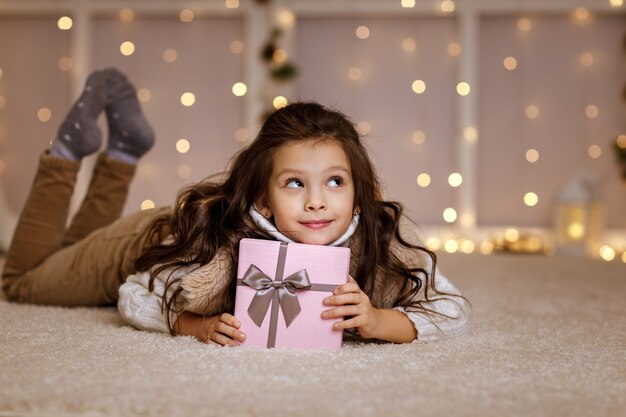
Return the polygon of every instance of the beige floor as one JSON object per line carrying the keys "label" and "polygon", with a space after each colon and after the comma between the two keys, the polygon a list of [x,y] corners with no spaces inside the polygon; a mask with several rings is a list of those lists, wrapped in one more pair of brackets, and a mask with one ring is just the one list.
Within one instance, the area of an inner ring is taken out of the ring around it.
{"label": "beige floor", "polygon": [[187,338],[177,338],[137,331],[125,325],[114,309],[73,309],[10,304],[0,300],[0,416],[210,416],[214,415],[259,416],[626,416],[626,264],[575,258],[514,255],[446,255],[441,260],[442,269],[473,302],[473,336],[441,343],[405,345],[349,345],[339,352],[232,349],[204,345]]}

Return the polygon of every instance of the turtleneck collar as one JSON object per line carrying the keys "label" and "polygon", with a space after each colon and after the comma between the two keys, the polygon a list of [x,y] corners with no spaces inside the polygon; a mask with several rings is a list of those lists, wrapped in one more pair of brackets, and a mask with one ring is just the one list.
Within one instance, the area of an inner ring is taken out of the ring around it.
{"label": "turtleneck collar", "polygon": [[[279,231],[274,224],[273,224],[261,214],[252,206],[249,211],[250,216],[256,224],[276,239],[284,242],[293,243],[297,243]],[[349,239],[355,232],[359,222],[360,215],[356,213],[353,217],[351,222],[346,231],[335,241],[329,244],[328,246],[347,246]]]}

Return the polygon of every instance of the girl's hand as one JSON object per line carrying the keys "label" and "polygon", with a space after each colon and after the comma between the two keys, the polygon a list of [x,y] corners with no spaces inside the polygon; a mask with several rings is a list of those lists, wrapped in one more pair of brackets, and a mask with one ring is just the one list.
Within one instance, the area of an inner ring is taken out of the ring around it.
{"label": "girl's hand", "polygon": [[339,318],[346,316],[351,316],[350,318],[334,323],[333,328],[339,330],[356,327],[363,338],[372,338],[377,337],[380,320],[380,311],[372,306],[368,297],[360,288],[353,278],[349,275],[349,282],[338,287],[334,291],[332,296],[327,297],[323,300],[323,304],[329,306],[341,306],[336,308],[325,310],[322,314],[322,318],[326,319]]}
{"label": "girl's hand", "polygon": [[239,330],[240,322],[232,315],[227,313],[217,316],[208,317],[208,318],[188,312],[183,312],[179,317],[174,328],[177,335],[190,335],[195,337],[200,341],[206,343],[213,343],[225,346],[237,346],[245,340],[245,334]]}

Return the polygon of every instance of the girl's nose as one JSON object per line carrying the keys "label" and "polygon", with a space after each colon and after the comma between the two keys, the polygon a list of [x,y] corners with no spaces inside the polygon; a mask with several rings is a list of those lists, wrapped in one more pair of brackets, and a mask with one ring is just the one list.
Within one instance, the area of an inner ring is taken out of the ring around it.
{"label": "girl's nose", "polygon": [[316,211],[323,210],[327,207],[325,201],[321,195],[316,193],[315,195],[310,195],[306,203],[306,210],[309,211]]}

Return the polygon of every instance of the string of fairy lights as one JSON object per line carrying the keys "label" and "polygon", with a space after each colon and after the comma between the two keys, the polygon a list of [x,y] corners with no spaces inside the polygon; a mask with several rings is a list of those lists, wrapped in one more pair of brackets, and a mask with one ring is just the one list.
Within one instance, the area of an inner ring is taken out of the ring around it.
{"label": "string of fairy lights", "polygon": [[[553,253],[555,249],[542,236],[525,236],[518,228],[508,228],[500,236],[484,239],[480,242],[462,238],[441,239],[435,236],[428,237],[425,242],[431,250],[444,250],[451,253],[457,252],[470,253],[478,251],[484,254],[492,253],[503,242],[509,246],[517,244],[524,247],[519,251]],[[626,243],[616,245],[602,245],[598,254],[607,261],[614,259],[621,252],[621,260],[626,263]],[[275,20],[284,27],[291,28],[295,25],[295,16],[290,10],[280,9]],[[578,24],[588,24],[593,16],[585,7],[577,7],[572,12],[572,20]],[[522,61],[521,57],[510,55],[502,58],[501,64],[504,71],[517,71]],[[529,120],[534,120],[542,116],[542,108],[536,103],[527,103],[524,108],[524,116]],[[415,79],[407,86],[416,95],[423,95],[428,88],[429,80]],[[527,191],[522,197],[522,203],[528,207],[534,207],[540,203],[541,197],[535,191]],[[524,151],[524,157],[528,164],[536,164],[541,159],[541,149],[530,147]],[[119,46],[119,52],[122,56],[131,57],[138,47],[132,40],[124,40]],[[462,131],[463,138],[470,143],[477,143],[479,136],[478,128],[468,125]],[[533,21],[527,17],[521,17],[516,21],[517,30],[523,34],[533,31]],[[418,41],[410,36],[401,40],[400,46],[406,53],[412,53],[418,49]],[[180,106],[191,107],[197,102],[194,91],[186,91],[180,94]],[[442,212],[442,219],[451,225],[458,221],[457,210],[453,207],[445,207]],[[167,64],[175,64],[178,59],[178,51],[172,47],[163,50],[161,58]],[[602,111],[597,103],[587,103],[583,115],[589,119],[596,119]],[[595,60],[593,53],[585,50],[580,53],[579,64],[585,68],[593,67]],[[193,9],[185,8],[180,11],[178,18],[182,24],[190,24],[196,19]],[[463,185],[464,178],[461,172],[453,172],[448,175],[447,181],[450,187],[457,188]],[[371,29],[365,25],[358,25],[354,30],[354,35],[357,39],[365,41],[371,36]],[[133,9],[126,8],[119,11],[118,20],[129,24],[137,18]],[[60,16],[56,22],[59,30],[69,31],[73,28],[74,22],[70,16]],[[245,82],[239,81],[232,85],[232,95],[243,98],[249,91]],[[420,172],[416,177],[417,186],[423,188],[429,187],[433,181],[429,172]],[[473,87],[467,82],[462,80],[455,85],[456,93],[462,97],[470,95]],[[358,82],[363,76],[363,70],[357,66],[350,66],[346,75],[351,82]],[[44,124],[52,119],[51,108],[43,107],[36,110],[36,118]],[[416,146],[423,145],[428,138],[424,130],[414,130],[410,139]],[[183,155],[191,150],[190,140],[181,137],[175,144],[175,150]],[[245,128],[239,128],[234,133],[234,139],[244,145],[250,140],[250,132]],[[603,147],[597,143],[589,144],[587,151],[589,158],[598,159],[603,153]],[[447,46],[447,54],[452,57],[458,57],[464,52],[459,42],[450,42]],[[75,67],[72,57],[61,57],[58,62],[59,70],[69,72]],[[245,46],[243,40],[235,39],[230,42],[229,49],[232,54],[238,55],[243,53]],[[453,0],[444,0],[439,3],[440,13],[452,13],[457,9]],[[271,99],[272,108],[277,109],[288,105],[288,99],[280,94]],[[138,100],[143,103],[151,101],[152,93],[148,88],[140,88],[137,92]],[[285,62],[288,54],[285,50],[279,48],[273,52],[272,60],[277,63]],[[191,177],[191,166],[182,163],[177,170],[179,178]],[[359,121],[356,129],[365,136],[373,129],[368,121]],[[239,8],[239,0],[225,0],[224,8]],[[415,0],[400,0],[402,8],[412,8],[416,6]],[[154,201],[147,199],[140,204],[142,210],[155,207]],[[626,147],[626,135],[620,135],[616,143],[621,147]],[[608,0],[612,7],[623,7],[623,0]],[[7,99],[0,94],[0,111],[7,106]],[[4,168],[4,162],[0,160],[0,173]],[[0,80],[3,76],[3,71],[0,67]]]}

